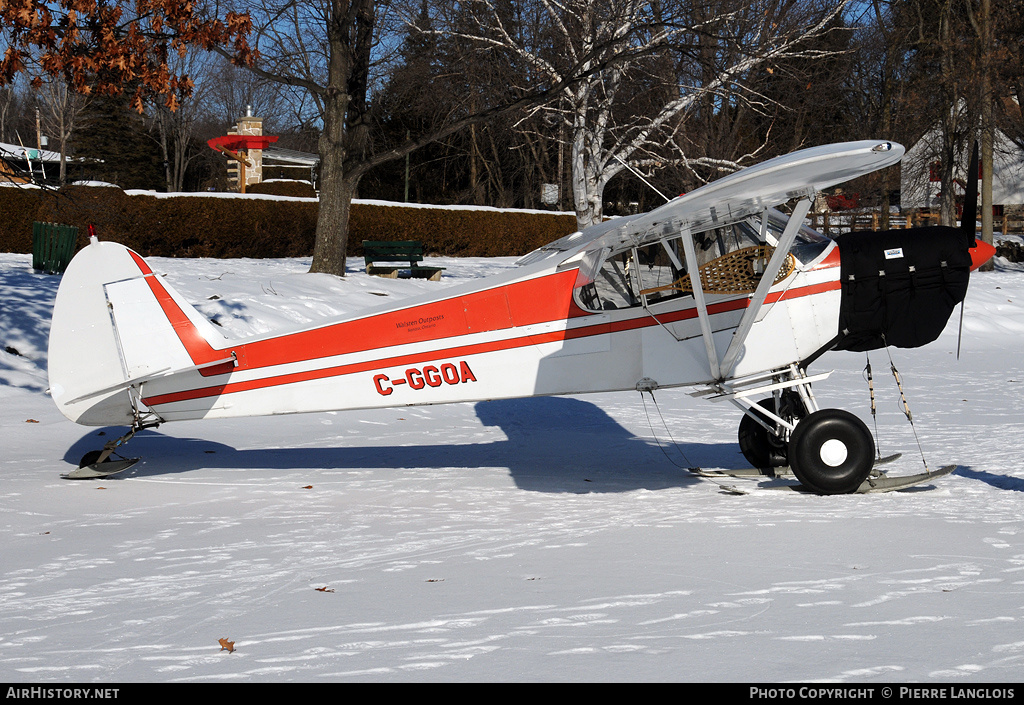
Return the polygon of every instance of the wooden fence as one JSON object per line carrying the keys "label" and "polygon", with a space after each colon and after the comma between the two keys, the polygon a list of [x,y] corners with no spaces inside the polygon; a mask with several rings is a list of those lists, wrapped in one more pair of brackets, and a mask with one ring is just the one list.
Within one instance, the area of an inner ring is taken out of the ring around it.
{"label": "wooden fence", "polygon": [[[812,213],[807,216],[810,226],[819,232],[828,235],[835,235],[852,230],[883,230],[881,212],[870,212],[836,211],[838,212]],[[898,229],[939,224],[939,213],[922,211],[903,214],[890,214],[888,228]],[[997,234],[1007,235],[1012,234],[1024,234],[1024,214],[1006,214],[994,216],[993,232]],[[979,219],[978,224],[979,231],[981,226]]]}

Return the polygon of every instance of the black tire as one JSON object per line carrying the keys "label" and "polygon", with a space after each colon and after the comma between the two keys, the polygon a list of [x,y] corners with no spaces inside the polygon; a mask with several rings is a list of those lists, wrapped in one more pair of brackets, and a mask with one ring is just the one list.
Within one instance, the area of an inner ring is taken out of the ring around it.
{"label": "black tire", "polygon": [[[767,430],[745,413],[739,424],[738,439],[741,451],[747,461],[755,468],[766,469],[788,465],[788,448],[785,439]],[[775,398],[771,397],[760,401],[758,405],[790,421],[799,420],[806,415],[805,408],[798,394],[788,390],[781,397],[781,413],[777,410]],[[774,423],[766,418],[769,424]]]}
{"label": "black tire", "polygon": [[789,461],[794,474],[805,487],[820,494],[842,494],[855,492],[869,475],[873,466],[875,450],[872,436],[868,428],[857,416],[839,409],[824,409],[809,415],[798,424],[789,441]]}

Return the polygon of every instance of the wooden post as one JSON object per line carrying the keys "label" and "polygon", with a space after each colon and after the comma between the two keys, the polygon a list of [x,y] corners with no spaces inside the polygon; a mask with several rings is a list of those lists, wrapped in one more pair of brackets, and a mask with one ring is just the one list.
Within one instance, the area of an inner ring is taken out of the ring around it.
{"label": "wooden post", "polygon": [[239,164],[239,173],[240,193],[245,194],[245,168],[252,165],[245,152],[234,152],[218,144],[215,148]]}

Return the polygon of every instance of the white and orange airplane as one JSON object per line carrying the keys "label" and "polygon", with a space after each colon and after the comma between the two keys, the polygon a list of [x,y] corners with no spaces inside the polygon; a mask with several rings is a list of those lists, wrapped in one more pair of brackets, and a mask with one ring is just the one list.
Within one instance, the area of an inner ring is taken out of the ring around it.
{"label": "white and orange airplane", "polygon": [[[872,435],[859,417],[839,409],[819,409],[810,387],[829,374],[808,375],[806,367],[829,349],[868,350],[889,345],[911,347],[934,341],[965,294],[970,270],[992,257],[992,247],[975,242],[972,216],[963,230],[943,227],[844,234],[833,241],[802,225],[814,197],[822,189],[897,163],[905,150],[892,142],[862,141],[806,149],[736,172],[640,216],[613,219],[560,239],[522,258],[510,272],[296,330],[237,340],[226,337],[128,247],[95,239],[70,262],[57,293],[49,344],[49,392],[64,416],[80,425],[129,425],[126,435],[87,455],[69,477],[99,477],[128,468],[135,460],[114,458],[116,450],[139,430],[178,420],[311,412],[689,386],[710,397],[729,400],[744,412],[739,431],[740,449],[755,468],[788,465],[803,487],[818,493],[849,493],[880,487]],[[774,208],[795,201],[788,216]]]}

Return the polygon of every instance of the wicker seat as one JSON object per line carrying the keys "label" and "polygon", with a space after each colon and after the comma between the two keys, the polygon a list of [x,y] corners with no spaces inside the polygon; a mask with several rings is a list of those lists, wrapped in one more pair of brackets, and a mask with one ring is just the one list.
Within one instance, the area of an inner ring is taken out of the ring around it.
{"label": "wicker seat", "polygon": [[[712,260],[700,267],[701,282],[704,292],[708,294],[738,294],[754,292],[761,278],[755,270],[755,262],[760,261],[762,271],[774,252],[774,247],[763,245],[740,249]],[[690,275],[684,275],[671,284],[643,290],[639,294],[646,295],[660,291],[675,290],[685,293],[693,293]],[[779,283],[795,270],[795,260],[792,254],[788,253],[772,285]]]}

